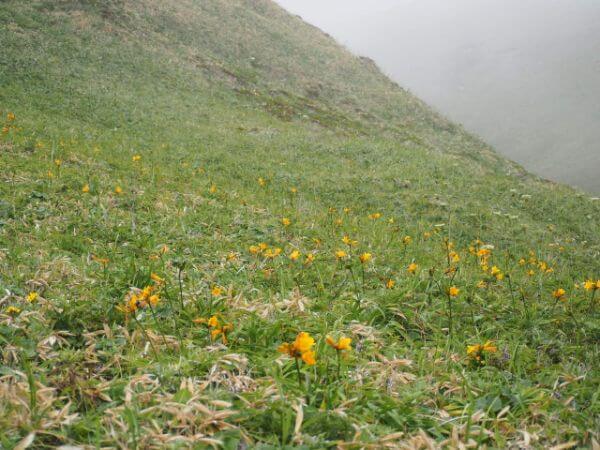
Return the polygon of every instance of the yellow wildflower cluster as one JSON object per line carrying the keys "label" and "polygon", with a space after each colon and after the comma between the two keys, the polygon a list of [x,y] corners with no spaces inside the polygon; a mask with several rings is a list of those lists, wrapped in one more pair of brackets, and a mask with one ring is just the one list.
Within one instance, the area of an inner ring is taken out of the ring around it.
{"label": "yellow wildflower cluster", "polygon": [[6,307],[5,312],[6,314],[13,317],[21,313],[21,309],[15,306],[11,306],[13,305]]}
{"label": "yellow wildflower cluster", "polygon": [[335,255],[338,260],[340,260],[346,258],[348,255],[346,251],[340,249],[335,252]]}
{"label": "yellow wildflower cluster", "polygon": [[149,306],[154,307],[158,305],[160,298],[158,291],[163,282],[162,278],[155,274],[151,274],[151,278],[154,282],[154,284],[145,286],[143,289],[136,289],[129,293],[125,301],[125,305],[116,307],[126,314],[133,314],[139,309],[143,309]]}
{"label": "yellow wildflower cluster", "polygon": [[214,315],[207,319],[202,317],[194,319],[193,318],[193,322],[197,324],[205,324],[210,331],[210,336],[212,341],[213,341],[220,336],[223,344],[228,344],[228,340],[227,336],[229,332],[233,330],[233,325],[230,323],[225,324],[221,324],[217,316]]}
{"label": "yellow wildflower cluster", "polygon": [[460,293],[460,289],[455,286],[452,286],[448,288],[447,292],[450,297],[457,297]]}
{"label": "yellow wildflower cluster", "polygon": [[589,279],[584,282],[584,289],[587,291],[595,291],[600,289],[600,279],[596,280],[596,281]]}
{"label": "yellow wildflower cluster", "polygon": [[2,134],[8,134],[11,128],[15,128],[14,127],[12,123],[15,121],[16,117],[14,113],[12,112],[8,112],[6,116],[6,122],[5,124],[2,128]]}
{"label": "yellow wildflower cluster", "polygon": [[283,343],[278,347],[278,351],[291,357],[296,359],[300,359],[310,366],[316,364],[315,353],[312,348],[315,344],[315,340],[311,337],[309,333],[304,332],[300,332],[292,343]]}
{"label": "yellow wildflower cluster", "polygon": [[471,345],[467,346],[467,356],[474,360],[478,362],[482,361],[486,354],[495,353],[497,352],[497,348],[492,341],[488,341],[482,344]]}
{"label": "yellow wildflower cluster", "polygon": [[356,240],[351,239],[348,235],[344,235],[342,239],[342,242],[347,245],[351,247],[354,247],[358,245],[358,241]]}
{"label": "yellow wildflower cluster", "polygon": [[557,300],[565,300],[566,290],[562,288],[559,288],[552,292],[553,297]]}
{"label": "yellow wildflower cluster", "polygon": [[335,341],[331,336],[327,336],[326,339],[326,343],[337,351],[349,350],[351,349],[351,345],[352,339],[347,337],[342,337],[337,340],[339,341]]}
{"label": "yellow wildflower cluster", "polygon": [[367,252],[366,252],[359,255],[359,259],[361,263],[361,264],[365,264],[372,260],[372,254]]}
{"label": "yellow wildflower cluster", "polygon": [[251,245],[249,248],[249,252],[253,255],[261,255],[268,259],[274,259],[282,253],[282,249],[279,247],[270,247],[265,243],[261,243],[257,245]]}
{"label": "yellow wildflower cluster", "polygon": [[418,264],[417,264],[413,262],[412,264],[411,262],[407,268],[407,272],[413,275],[415,274],[419,267]]}

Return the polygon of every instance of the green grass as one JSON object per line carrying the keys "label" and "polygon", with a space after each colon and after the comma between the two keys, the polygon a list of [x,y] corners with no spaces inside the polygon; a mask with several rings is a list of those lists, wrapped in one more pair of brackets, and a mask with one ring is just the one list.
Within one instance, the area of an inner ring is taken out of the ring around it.
{"label": "green grass", "polygon": [[[385,79],[372,65],[347,53],[326,36],[266,1],[7,1],[0,5],[0,108],[5,131],[0,138],[0,348],[0,448],[10,448],[31,438],[35,448],[75,445],[132,448],[188,447],[327,448],[362,448],[477,445],[497,448],[529,445],[544,448],[568,442],[585,449],[600,439],[599,296],[583,289],[584,280],[600,278],[600,203],[569,188],[534,178]],[[316,365],[300,364],[300,384],[294,361],[276,350],[303,330],[315,338]],[[126,315],[121,311],[132,289],[151,285],[152,272],[163,278],[158,305]],[[213,316],[233,325],[226,345],[193,319]],[[325,336],[351,336],[353,348],[339,362]],[[479,362],[467,355],[467,346],[491,340],[498,349]],[[250,252],[250,247],[263,242],[283,251],[274,259]],[[486,272],[481,268],[477,240],[493,247]],[[461,261],[448,262],[447,242],[452,242]],[[566,300],[555,301],[552,292],[564,287]],[[494,265],[505,275],[500,281],[489,273]],[[450,285],[461,289],[456,298],[446,296]],[[373,259],[362,265],[357,256],[371,252]],[[355,247],[341,241],[345,235],[359,242]],[[406,270],[412,261],[420,266],[414,275]],[[349,254],[341,261],[334,254],[341,248]],[[295,262],[289,257],[295,249],[302,254]]]}

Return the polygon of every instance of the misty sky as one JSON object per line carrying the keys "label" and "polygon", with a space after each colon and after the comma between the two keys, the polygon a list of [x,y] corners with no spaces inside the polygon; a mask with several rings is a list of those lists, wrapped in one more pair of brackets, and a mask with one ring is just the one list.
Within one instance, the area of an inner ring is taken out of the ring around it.
{"label": "misty sky", "polygon": [[541,175],[600,193],[600,0],[275,0],[281,5],[327,32],[355,53],[372,57],[386,74],[423,99],[445,115],[481,136],[505,155]]}

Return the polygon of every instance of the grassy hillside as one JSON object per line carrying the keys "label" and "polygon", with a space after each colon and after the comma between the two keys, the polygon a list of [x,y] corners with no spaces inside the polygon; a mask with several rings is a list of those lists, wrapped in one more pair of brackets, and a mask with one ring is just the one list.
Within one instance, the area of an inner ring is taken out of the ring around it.
{"label": "grassy hillside", "polygon": [[596,447],[600,425],[599,357],[600,323],[600,203],[570,189],[532,177],[386,79],[369,61],[350,55],[327,36],[265,0],[42,0],[0,2],[0,105],[2,132],[0,136],[0,448],[49,448],[61,445],[131,448],[326,448],[540,447]]}

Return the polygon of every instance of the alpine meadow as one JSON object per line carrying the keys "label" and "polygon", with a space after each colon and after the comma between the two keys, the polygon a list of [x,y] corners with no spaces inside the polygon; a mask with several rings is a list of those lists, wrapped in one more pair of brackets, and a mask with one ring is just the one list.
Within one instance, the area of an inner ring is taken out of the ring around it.
{"label": "alpine meadow", "polygon": [[127,449],[191,448],[328,449],[600,448],[600,201],[583,192],[533,176],[384,76],[370,59],[351,54],[326,34],[268,0],[4,0],[0,10],[0,448]]}

